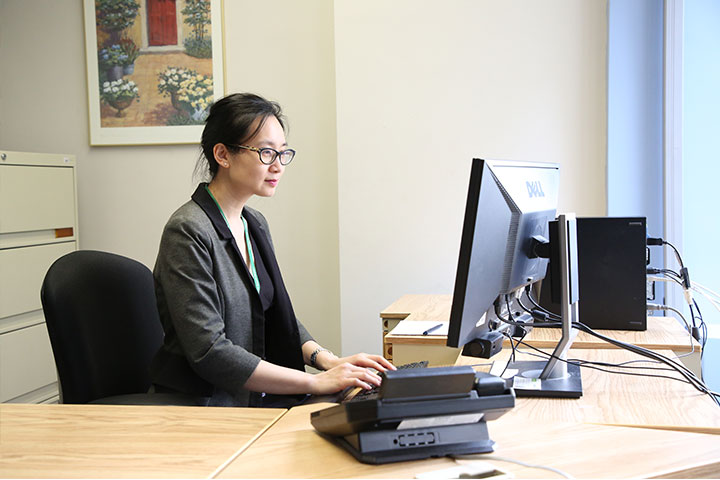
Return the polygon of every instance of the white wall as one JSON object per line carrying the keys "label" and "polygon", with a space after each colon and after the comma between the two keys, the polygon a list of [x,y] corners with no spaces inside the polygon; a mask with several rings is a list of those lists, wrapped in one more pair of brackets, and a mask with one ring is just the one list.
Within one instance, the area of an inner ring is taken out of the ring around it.
{"label": "white wall", "polygon": [[[191,174],[200,151],[197,146],[89,147],[82,0],[1,0],[0,11],[0,147],[8,150],[70,153],[78,156],[80,248],[106,250],[134,258],[153,268],[162,228],[170,214],[188,199],[195,186]],[[337,203],[332,8],[330,0],[307,3],[287,0],[259,1],[225,1],[227,33],[227,92],[254,91],[280,102],[288,115],[290,126],[289,140],[300,153],[283,178],[278,194],[271,201],[254,202],[269,218],[281,267],[298,316],[320,342],[338,351],[340,346],[337,222]]]}
{"label": "white wall", "polygon": [[[474,156],[561,162],[563,168],[561,208],[590,216],[605,213],[605,71],[606,3],[602,1],[434,1],[266,0],[225,0],[227,91],[255,91],[282,103],[290,120],[289,141],[299,152],[274,199],[253,202],[269,217],[280,262],[297,312],[319,341],[345,353],[361,350],[381,352],[379,311],[402,294],[451,292],[470,160]],[[199,151],[195,146],[89,147],[82,10],[82,0],[1,0],[0,11],[0,147],[10,150],[71,153],[78,156],[81,248],[111,251],[133,257],[152,267],[164,221],[193,192],[192,170]]]}
{"label": "white wall", "polygon": [[458,0],[437,2],[335,0],[335,42],[336,46],[341,298],[343,352],[359,349],[380,352],[381,334],[378,312],[403,293],[452,293],[471,157],[557,162],[561,164],[560,209],[584,215],[605,215],[606,95],[606,2],[548,1],[543,2]]}
{"label": "white wall", "polygon": [[330,0],[306,2],[292,0],[238,1],[225,1],[227,77],[227,92],[252,91],[281,102],[289,121],[288,143],[299,152],[292,164],[287,168],[277,193],[272,199],[256,199],[250,203],[261,210],[269,220],[280,266],[296,312],[318,342],[336,351],[340,350],[337,181],[333,21],[333,6]]}

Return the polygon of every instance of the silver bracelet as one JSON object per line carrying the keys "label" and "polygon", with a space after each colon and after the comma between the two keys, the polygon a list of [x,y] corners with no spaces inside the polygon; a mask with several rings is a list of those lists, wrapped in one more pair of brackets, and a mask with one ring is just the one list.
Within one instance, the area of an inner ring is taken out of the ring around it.
{"label": "silver bracelet", "polygon": [[329,350],[321,347],[317,347],[311,354],[310,359],[310,365],[315,368],[317,368],[316,362],[318,354],[321,352],[326,352],[333,353]]}

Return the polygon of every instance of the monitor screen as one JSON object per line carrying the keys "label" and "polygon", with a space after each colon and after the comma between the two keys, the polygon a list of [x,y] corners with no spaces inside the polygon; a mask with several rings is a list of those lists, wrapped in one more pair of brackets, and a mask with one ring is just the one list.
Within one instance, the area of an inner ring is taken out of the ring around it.
{"label": "monitor screen", "polygon": [[[499,296],[512,293],[544,278],[548,260],[532,254],[533,237],[543,243],[548,241],[548,222],[555,220],[559,182],[559,168],[558,164],[520,162],[473,159],[472,163],[451,312],[447,346],[461,347],[472,342],[502,342],[501,336],[495,330],[492,320],[495,302]],[[491,349],[480,356],[488,357],[497,350]]]}

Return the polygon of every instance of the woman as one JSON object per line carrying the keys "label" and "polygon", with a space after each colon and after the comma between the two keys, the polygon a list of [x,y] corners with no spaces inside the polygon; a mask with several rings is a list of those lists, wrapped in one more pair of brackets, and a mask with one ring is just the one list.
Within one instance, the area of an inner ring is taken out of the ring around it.
{"label": "woman", "polygon": [[[330,394],[351,386],[367,388],[380,384],[379,376],[367,368],[381,371],[395,368],[381,356],[361,354],[340,358],[318,345],[295,316],[277,264],[267,222],[259,212],[245,205],[253,195],[272,197],[286,168],[296,153],[287,147],[282,113],[279,105],[252,94],[233,94],[218,101],[211,108],[202,136],[202,150],[211,178],[210,184],[200,184],[190,200],[171,216],[164,230],[154,271],[159,311],[166,337],[150,368],[155,392],[180,392],[197,396],[202,404],[230,406],[271,406],[271,394],[285,395]],[[305,373],[305,364],[323,371],[318,374]]]}

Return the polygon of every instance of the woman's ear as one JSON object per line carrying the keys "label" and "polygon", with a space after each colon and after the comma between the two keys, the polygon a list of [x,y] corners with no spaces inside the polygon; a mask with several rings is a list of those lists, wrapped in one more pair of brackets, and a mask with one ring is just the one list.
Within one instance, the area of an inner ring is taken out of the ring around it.
{"label": "woman's ear", "polygon": [[221,143],[216,143],[213,148],[213,153],[216,160],[219,166],[225,167],[229,167],[229,153],[227,147]]}

